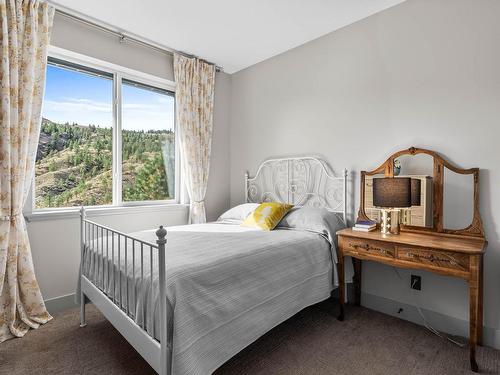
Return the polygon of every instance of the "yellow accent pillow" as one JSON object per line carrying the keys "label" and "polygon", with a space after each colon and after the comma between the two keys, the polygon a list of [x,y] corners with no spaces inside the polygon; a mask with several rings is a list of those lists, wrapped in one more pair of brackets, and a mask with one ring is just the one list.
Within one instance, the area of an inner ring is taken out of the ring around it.
{"label": "yellow accent pillow", "polygon": [[294,206],[289,204],[274,202],[266,202],[260,204],[244,221],[241,225],[247,227],[252,227],[261,229],[266,231],[270,231],[274,229],[281,220],[288,212]]}

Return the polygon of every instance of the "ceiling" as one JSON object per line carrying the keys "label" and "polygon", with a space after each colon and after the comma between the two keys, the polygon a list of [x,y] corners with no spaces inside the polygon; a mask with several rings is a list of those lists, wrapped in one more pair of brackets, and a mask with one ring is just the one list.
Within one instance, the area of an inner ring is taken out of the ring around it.
{"label": "ceiling", "polygon": [[50,2],[63,6],[63,10],[71,10],[107,24],[165,46],[201,57],[223,67],[225,72],[233,73],[326,34],[404,1],[404,0],[221,0],[204,1],[200,0],[84,0],[58,0]]}

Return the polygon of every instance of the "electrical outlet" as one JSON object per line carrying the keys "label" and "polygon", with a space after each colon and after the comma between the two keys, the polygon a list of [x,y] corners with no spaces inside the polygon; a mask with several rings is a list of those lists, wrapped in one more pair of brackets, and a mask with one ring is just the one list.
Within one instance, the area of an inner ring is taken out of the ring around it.
{"label": "electrical outlet", "polygon": [[413,275],[411,275],[411,282],[410,286],[412,289],[420,291],[421,289],[421,276]]}

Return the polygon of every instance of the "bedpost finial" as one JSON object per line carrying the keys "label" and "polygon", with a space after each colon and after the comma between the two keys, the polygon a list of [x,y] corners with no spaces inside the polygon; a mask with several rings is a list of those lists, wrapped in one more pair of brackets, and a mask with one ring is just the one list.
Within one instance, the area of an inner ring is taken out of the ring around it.
{"label": "bedpost finial", "polygon": [[157,242],[159,244],[165,244],[166,242],[166,238],[165,238],[167,234],[167,230],[161,225],[157,231],[156,230],[156,235],[158,239]]}

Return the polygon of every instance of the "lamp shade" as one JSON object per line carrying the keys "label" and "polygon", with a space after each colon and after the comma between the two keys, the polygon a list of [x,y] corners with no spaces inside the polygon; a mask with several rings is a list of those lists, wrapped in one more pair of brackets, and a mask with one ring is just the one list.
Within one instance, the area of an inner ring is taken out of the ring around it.
{"label": "lamp shade", "polygon": [[421,180],[412,178],[411,181],[411,206],[420,206],[421,204]]}
{"label": "lamp shade", "polygon": [[373,204],[377,207],[394,208],[411,207],[411,178],[403,177],[405,178],[394,178],[387,177],[383,178],[373,178]]}

